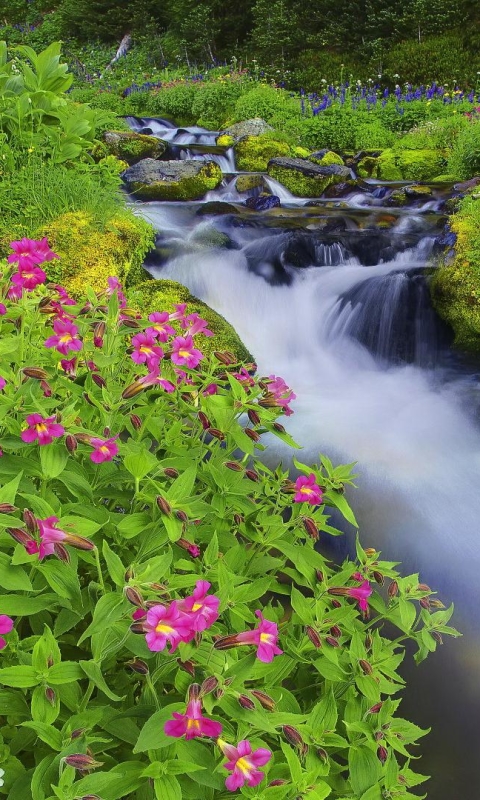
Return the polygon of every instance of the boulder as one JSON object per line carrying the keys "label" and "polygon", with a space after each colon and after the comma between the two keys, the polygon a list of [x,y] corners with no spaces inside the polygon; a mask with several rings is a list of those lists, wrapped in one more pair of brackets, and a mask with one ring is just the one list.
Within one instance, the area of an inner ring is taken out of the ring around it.
{"label": "boulder", "polygon": [[233,140],[238,141],[248,136],[256,136],[275,130],[261,118],[254,118],[234,124],[222,131],[221,136],[229,135]]}
{"label": "boulder", "polygon": [[326,188],[332,184],[344,182],[351,177],[351,171],[347,167],[333,164],[323,166],[307,160],[291,158],[272,158],[268,164],[268,174],[273,178],[281,183],[294,194],[301,197],[318,197],[322,195]]}
{"label": "boulder", "polygon": [[388,149],[383,151],[377,160],[372,176],[379,179],[393,181],[404,180],[423,181],[430,180],[440,173],[445,163],[445,157],[443,151],[426,149],[416,150],[400,150]]}
{"label": "boulder", "polygon": [[295,232],[288,237],[286,246],[284,252],[284,258],[286,263],[298,268],[303,268],[315,265],[316,257],[316,253],[315,242],[312,236],[301,232]]}
{"label": "boulder", "polygon": [[195,215],[200,216],[239,214],[239,209],[235,206],[227,202],[215,201],[210,201],[201,205]]}
{"label": "boulder", "polygon": [[280,200],[278,196],[269,194],[262,194],[255,197],[249,197],[244,204],[251,210],[263,212],[276,207],[280,207]]}
{"label": "boulder", "polygon": [[235,157],[237,168],[242,171],[263,172],[267,170],[268,162],[273,158],[284,156],[288,156],[290,152],[290,147],[287,143],[273,139],[268,135],[245,136],[235,147]]}
{"label": "boulder", "polygon": [[405,194],[407,198],[414,199],[424,199],[432,196],[433,193],[431,188],[427,186],[421,185],[414,185],[405,187]]}
{"label": "boulder", "polygon": [[239,175],[236,180],[235,185],[236,191],[240,193],[251,191],[258,188],[262,189],[266,189],[266,183],[264,177],[259,174],[250,174],[248,175]]}
{"label": "boulder", "polygon": [[465,193],[467,193],[478,186],[480,183],[480,177],[477,176],[463,182],[457,183],[454,186],[455,191]]}
{"label": "boulder", "polygon": [[145,159],[130,167],[122,174],[122,178],[130,192],[140,199],[145,200],[181,200],[185,201],[201,199],[207,192],[214,189],[221,183],[223,175],[219,166],[214,161],[187,160],[171,161],[157,161],[150,158]]}
{"label": "boulder", "polygon": [[401,207],[405,206],[408,202],[408,200],[405,189],[398,189],[393,191],[386,201],[385,205],[391,207]]}
{"label": "boulder", "polygon": [[320,165],[325,166],[333,164],[344,166],[344,161],[339,155],[332,151],[319,151],[318,153],[314,153],[309,156],[309,160]]}
{"label": "boulder", "polygon": [[113,155],[131,165],[136,163],[143,159],[147,158],[158,159],[163,155],[167,147],[167,143],[153,136],[145,135],[134,132],[112,131],[104,131],[102,142],[94,152],[95,156]]}

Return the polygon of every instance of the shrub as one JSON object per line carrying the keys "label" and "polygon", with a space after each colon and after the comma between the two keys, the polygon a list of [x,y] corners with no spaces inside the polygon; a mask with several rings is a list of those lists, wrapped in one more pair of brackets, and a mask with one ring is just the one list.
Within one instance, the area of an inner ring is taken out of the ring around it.
{"label": "shrub", "polygon": [[472,120],[458,135],[455,141],[450,155],[448,161],[448,172],[452,173],[460,178],[469,178],[480,173],[480,123],[476,120]]}
{"label": "shrub", "polygon": [[300,107],[298,99],[290,96],[283,90],[267,86],[259,86],[258,88],[252,89],[241,96],[237,101],[235,108],[235,121],[242,121],[248,119],[259,117],[268,122],[276,115],[280,114],[284,117],[294,117],[299,115]]}
{"label": "shrub", "polygon": [[[258,784],[257,796],[293,800],[300,793],[321,799],[405,793],[425,779],[410,768],[410,750],[425,732],[397,714],[403,682],[398,673],[407,640],[418,646],[417,660],[423,659],[451,629],[447,624],[450,614],[415,575],[404,577],[376,551],[358,546],[356,558],[335,566],[321,554],[322,544],[335,531],[327,513],[334,508],[355,526],[343,489],[351,483],[351,466],[334,467],[326,457],[313,467],[295,461],[300,477],[293,483],[282,467],[272,470],[259,459],[266,432],[294,445],[277,418],[290,413],[294,395],[281,379],[252,377],[252,366],[239,364],[225,352],[202,359],[203,319],[179,305],[172,315],[159,312],[147,320],[128,311],[118,281],[110,277],[107,290],[70,299],[61,286],[44,286],[45,273],[57,261],[45,242],[14,242],[13,267],[2,264],[1,349],[0,563],[2,571],[0,696],[5,787],[11,798],[31,795],[68,800],[98,796],[106,800],[157,798],[209,800],[226,796],[226,789]],[[386,595],[373,587],[387,580]]]}

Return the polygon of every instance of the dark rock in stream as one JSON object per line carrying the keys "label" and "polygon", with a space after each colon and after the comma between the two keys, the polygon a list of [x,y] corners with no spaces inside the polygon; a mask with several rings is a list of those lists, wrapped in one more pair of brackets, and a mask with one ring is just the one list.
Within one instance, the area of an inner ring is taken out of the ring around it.
{"label": "dark rock in stream", "polygon": [[455,191],[459,192],[466,193],[475,188],[480,184],[480,176],[477,176],[463,182],[457,183],[454,186]]}
{"label": "dark rock in stream", "polygon": [[236,214],[240,213],[238,208],[231,203],[219,201],[208,201],[210,202],[203,203],[196,212],[196,216],[204,216]]}
{"label": "dark rock in stream", "polygon": [[276,207],[281,207],[279,196],[262,194],[256,197],[250,197],[245,201],[245,205],[251,210],[259,212],[267,211]]}

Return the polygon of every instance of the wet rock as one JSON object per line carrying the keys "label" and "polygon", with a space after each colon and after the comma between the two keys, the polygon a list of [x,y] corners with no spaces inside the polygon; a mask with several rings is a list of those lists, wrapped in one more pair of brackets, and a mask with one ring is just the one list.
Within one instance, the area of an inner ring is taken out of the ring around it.
{"label": "wet rock", "polygon": [[249,270],[262,277],[272,285],[290,285],[292,281],[292,277],[285,268],[284,257],[284,251],[288,241],[288,234],[282,233],[275,235],[270,235],[261,238],[249,244],[243,249],[243,253],[246,258]]}
{"label": "wet rock", "polygon": [[200,245],[201,247],[210,248],[235,249],[236,245],[229,236],[211,225],[207,223],[203,223],[197,227],[190,240],[195,245]]}
{"label": "wet rock", "polygon": [[408,203],[408,199],[406,193],[404,189],[399,189],[393,191],[386,201],[385,205],[391,207],[403,207]]}
{"label": "wet rock", "polygon": [[270,160],[277,157],[288,156],[290,152],[290,146],[285,142],[272,139],[271,136],[256,135],[244,137],[236,146],[235,151],[235,157],[237,168],[242,171],[257,172],[263,172],[267,170],[267,166]]}
{"label": "wet rock", "polygon": [[273,131],[273,128],[261,118],[254,118],[231,125],[222,132],[222,136],[227,135],[238,141],[248,136],[258,136],[269,131]]}
{"label": "wet rock", "polygon": [[276,207],[280,207],[280,201],[279,196],[267,194],[262,194],[256,197],[250,197],[245,201],[245,205],[251,210],[259,212],[267,211]]}
{"label": "wet rock", "polygon": [[480,176],[476,176],[464,182],[456,183],[454,186],[454,190],[459,192],[466,193],[477,187],[480,183]]}
{"label": "wet rock", "polygon": [[435,245],[437,245],[441,248],[453,248],[455,245],[457,240],[457,236],[453,231],[447,230],[441,235],[437,237],[435,241]]}
{"label": "wet rock", "polygon": [[286,263],[298,268],[303,268],[311,266],[315,264],[316,255],[313,237],[299,232],[291,234],[288,239],[284,252],[284,258]]}
{"label": "wet rock", "polygon": [[210,201],[205,203],[197,210],[196,215],[200,216],[221,215],[236,214],[240,213],[238,208],[230,203],[218,201]]}
{"label": "wet rock", "polygon": [[220,167],[214,161],[187,160],[175,161],[159,161],[149,158],[142,160],[130,167],[122,174],[122,178],[130,192],[140,199],[147,200],[181,200],[185,201],[200,199],[209,191],[215,189],[220,183],[223,177]]}
{"label": "wet rock", "polygon": [[356,171],[359,177],[366,178],[370,177],[375,176],[378,170],[378,158],[370,156],[364,156],[356,162]]}
{"label": "wet rock", "polygon": [[162,140],[152,136],[133,132],[111,131],[105,131],[103,135],[103,141],[95,147],[93,153],[96,158],[108,155],[113,155],[131,165],[137,163],[141,160],[147,158],[158,159],[164,154],[168,144]]}
{"label": "wet rock", "polygon": [[324,196],[330,198],[342,198],[346,196],[352,192],[356,187],[356,181],[351,180],[345,182],[335,183],[328,186],[324,192]]}
{"label": "wet rock", "polygon": [[351,177],[351,171],[347,167],[334,164],[322,166],[307,160],[284,157],[271,159],[268,164],[268,174],[283,185],[294,194],[301,197],[320,197],[328,186],[332,184],[344,182]]}
{"label": "wet rock", "polygon": [[250,191],[257,188],[266,189],[266,183],[263,175],[259,174],[251,174],[249,175],[239,175],[235,182],[235,188],[237,192],[242,193]]}
{"label": "wet rock", "polygon": [[429,197],[431,197],[433,193],[431,188],[427,186],[421,185],[414,185],[410,186],[407,186],[404,191],[407,198],[416,199],[423,199]]}
{"label": "wet rock", "polygon": [[333,233],[342,232],[347,229],[347,223],[345,219],[341,217],[332,217],[327,221],[322,230],[323,233]]}
{"label": "wet rock", "polygon": [[322,160],[325,155],[329,152],[328,148],[325,148],[320,150],[309,154],[308,158],[312,161],[318,162]]}
{"label": "wet rock", "polygon": [[[336,153],[332,151],[326,150],[328,151],[320,151],[309,156],[309,160],[320,165],[325,166],[333,164],[336,164],[340,166],[344,166],[344,162],[341,156]],[[323,155],[319,155],[323,153]]]}

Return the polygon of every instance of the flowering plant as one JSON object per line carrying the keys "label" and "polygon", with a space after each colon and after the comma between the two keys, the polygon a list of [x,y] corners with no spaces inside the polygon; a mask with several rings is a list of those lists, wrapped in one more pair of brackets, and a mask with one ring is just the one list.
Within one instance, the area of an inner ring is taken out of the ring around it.
{"label": "flowering plant", "polygon": [[[256,800],[414,798],[409,789],[426,780],[410,768],[411,748],[426,732],[397,715],[404,641],[416,643],[419,662],[448,634],[457,634],[447,623],[451,614],[416,575],[403,576],[374,549],[357,545],[355,558],[335,566],[323,553],[326,539],[339,533],[328,519],[333,508],[353,527],[357,526],[343,489],[352,482],[351,466],[335,466],[324,456],[316,466],[294,461],[300,475],[294,483],[283,468],[269,469],[260,458],[268,434],[296,447],[278,418],[294,411],[295,395],[278,376],[258,377],[252,364],[238,364],[230,352],[202,353],[202,338],[211,334],[204,321],[180,304],[172,314],[159,310],[146,319],[130,309],[118,281],[112,278],[100,296],[87,288],[85,298],[70,298],[62,287],[35,279],[54,257],[44,241],[12,243],[15,257],[3,263],[0,285],[0,583],[0,712],[4,785],[0,789],[11,800],[216,800],[237,792]],[[382,626],[399,632],[388,639]]]}

